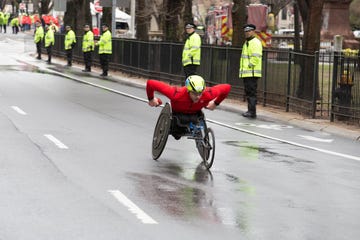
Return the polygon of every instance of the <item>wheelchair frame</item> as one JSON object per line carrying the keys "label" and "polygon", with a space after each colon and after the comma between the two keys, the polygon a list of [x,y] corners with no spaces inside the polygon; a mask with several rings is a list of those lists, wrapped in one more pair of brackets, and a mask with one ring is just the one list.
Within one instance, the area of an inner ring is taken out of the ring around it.
{"label": "wheelchair frame", "polygon": [[[214,133],[212,129],[207,127],[206,120],[204,115],[201,111],[201,116],[196,120],[199,120],[195,123],[191,121],[188,123],[181,123],[181,121],[172,111],[170,104],[166,103],[159,116],[155,127],[153,135],[152,148],[152,156],[154,160],[158,159],[162,153],[164,149],[168,139],[168,135],[175,134],[181,137],[186,137],[189,139],[194,139],[195,141],[196,147],[202,159],[204,165],[208,170],[212,167],[214,159],[215,153],[215,138]],[[175,131],[176,128],[180,128],[184,130],[184,131],[180,133]]]}

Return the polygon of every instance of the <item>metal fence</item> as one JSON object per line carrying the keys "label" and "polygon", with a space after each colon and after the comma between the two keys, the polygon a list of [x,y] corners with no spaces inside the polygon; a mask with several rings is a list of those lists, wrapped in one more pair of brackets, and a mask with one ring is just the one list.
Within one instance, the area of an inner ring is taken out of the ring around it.
{"label": "metal fence", "polygon": [[[345,56],[340,53],[328,52],[319,52],[312,54],[307,54],[284,49],[264,49],[263,56],[263,75],[258,85],[258,101],[265,106],[269,105],[279,107],[287,111],[293,111],[312,118],[324,118],[333,121],[345,121],[360,125],[360,77],[359,56]],[[179,43],[155,42],[147,42],[128,39],[113,39],[113,52],[109,68],[148,78],[158,79],[174,84],[184,84],[184,79],[181,58],[183,44]],[[239,64],[241,49],[238,48],[202,45],[201,64],[197,72],[206,80],[208,85],[223,83],[228,83],[232,85],[231,98],[245,99],[244,94],[243,82],[238,78]],[[60,56],[66,56],[63,47],[64,35],[56,35],[54,54]],[[76,46],[74,50],[74,59],[79,62],[83,61],[81,49],[81,43],[82,39],[78,37]],[[94,56],[94,64],[99,65],[97,52]]]}

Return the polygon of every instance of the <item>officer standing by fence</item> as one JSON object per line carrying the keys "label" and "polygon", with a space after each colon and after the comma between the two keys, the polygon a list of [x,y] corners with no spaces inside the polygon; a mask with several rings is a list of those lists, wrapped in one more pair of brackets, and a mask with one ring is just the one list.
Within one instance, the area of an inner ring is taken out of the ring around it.
{"label": "officer standing by fence", "polygon": [[86,72],[91,72],[92,57],[92,53],[94,50],[94,35],[92,31],[91,32],[90,27],[87,23],[85,26],[84,24],[84,33],[82,45],[83,57],[84,57],[85,69],[81,71]]}
{"label": "officer standing by fence", "polygon": [[54,44],[55,40],[54,36],[54,32],[50,25],[46,25],[45,30],[46,28],[45,39],[45,47],[47,51],[48,58],[47,63],[50,64],[51,64],[52,50],[52,48]]}
{"label": "officer standing by fence", "polygon": [[198,66],[200,65],[201,53],[201,37],[195,32],[196,26],[196,25],[192,23],[186,23],[185,28],[187,35],[182,54],[182,62],[184,70],[185,76],[186,78],[191,75],[196,75],[196,71]]}
{"label": "officer standing by fence", "polygon": [[103,72],[99,75],[103,77],[108,76],[108,72],[110,57],[112,53],[112,36],[107,24],[103,24],[102,27],[102,33],[100,37],[99,41],[96,42],[96,46],[99,46],[99,58],[101,66]]}
{"label": "officer standing by fence", "polygon": [[36,44],[37,54],[37,59],[41,60],[41,46],[44,36],[44,30],[41,24],[41,22],[36,22],[36,28],[34,38],[34,43]]}
{"label": "officer standing by fence", "polygon": [[72,66],[73,50],[74,47],[76,43],[76,37],[74,32],[71,27],[72,26],[67,25],[66,27],[66,31],[64,43],[64,47],[66,52],[67,60],[67,66]]}
{"label": "officer standing by fence", "polygon": [[241,115],[248,118],[256,118],[257,91],[257,84],[258,80],[262,75],[262,44],[260,40],[256,38],[255,33],[256,26],[252,24],[245,24],[244,29],[246,40],[242,48],[242,50],[240,62],[239,77],[243,79],[244,83],[245,92],[247,100],[248,106],[248,111]]}
{"label": "officer standing by fence", "polygon": [[8,22],[9,24],[10,13],[5,13],[4,16],[4,20],[3,27],[4,33],[6,33]]}

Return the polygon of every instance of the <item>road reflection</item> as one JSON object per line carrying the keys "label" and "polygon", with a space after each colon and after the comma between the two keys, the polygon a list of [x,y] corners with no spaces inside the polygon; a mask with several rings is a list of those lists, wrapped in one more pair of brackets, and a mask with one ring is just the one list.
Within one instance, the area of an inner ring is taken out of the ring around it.
{"label": "road reflection", "polygon": [[301,155],[295,156],[290,155],[298,148],[292,148],[288,155],[286,150],[277,149],[274,144],[272,149],[270,146],[261,146],[255,143],[244,141],[225,141],[224,144],[235,147],[240,149],[239,153],[239,157],[243,159],[250,160],[259,160],[276,163],[279,163],[286,166],[294,172],[301,173],[312,171],[314,168],[314,162],[301,157]]}
{"label": "road reflection", "polygon": [[242,198],[253,195],[255,191],[251,186],[237,177],[230,174],[221,174],[217,180],[218,186],[214,186],[214,178],[212,173],[204,168],[201,164],[195,168],[184,168],[178,164],[168,162],[157,166],[154,174],[134,173],[127,174],[133,181],[138,193],[145,199],[162,209],[165,213],[182,220],[193,222],[201,220],[212,223],[232,226],[241,229],[246,232],[249,225],[248,221],[252,206],[243,199],[241,200],[236,199],[238,194],[243,195]]}

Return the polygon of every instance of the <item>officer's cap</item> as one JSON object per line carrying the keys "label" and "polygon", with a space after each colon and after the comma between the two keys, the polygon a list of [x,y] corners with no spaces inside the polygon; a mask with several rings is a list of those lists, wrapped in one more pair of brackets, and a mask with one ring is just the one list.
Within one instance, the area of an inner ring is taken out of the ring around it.
{"label": "officer's cap", "polygon": [[253,24],[246,24],[246,26],[245,24],[243,28],[245,32],[252,31],[254,31],[256,28],[257,27]]}
{"label": "officer's cap", "polygon": [[196,26],[194,23],[186,23],[185,28],[187,29],[194,28],[195,30]]}

